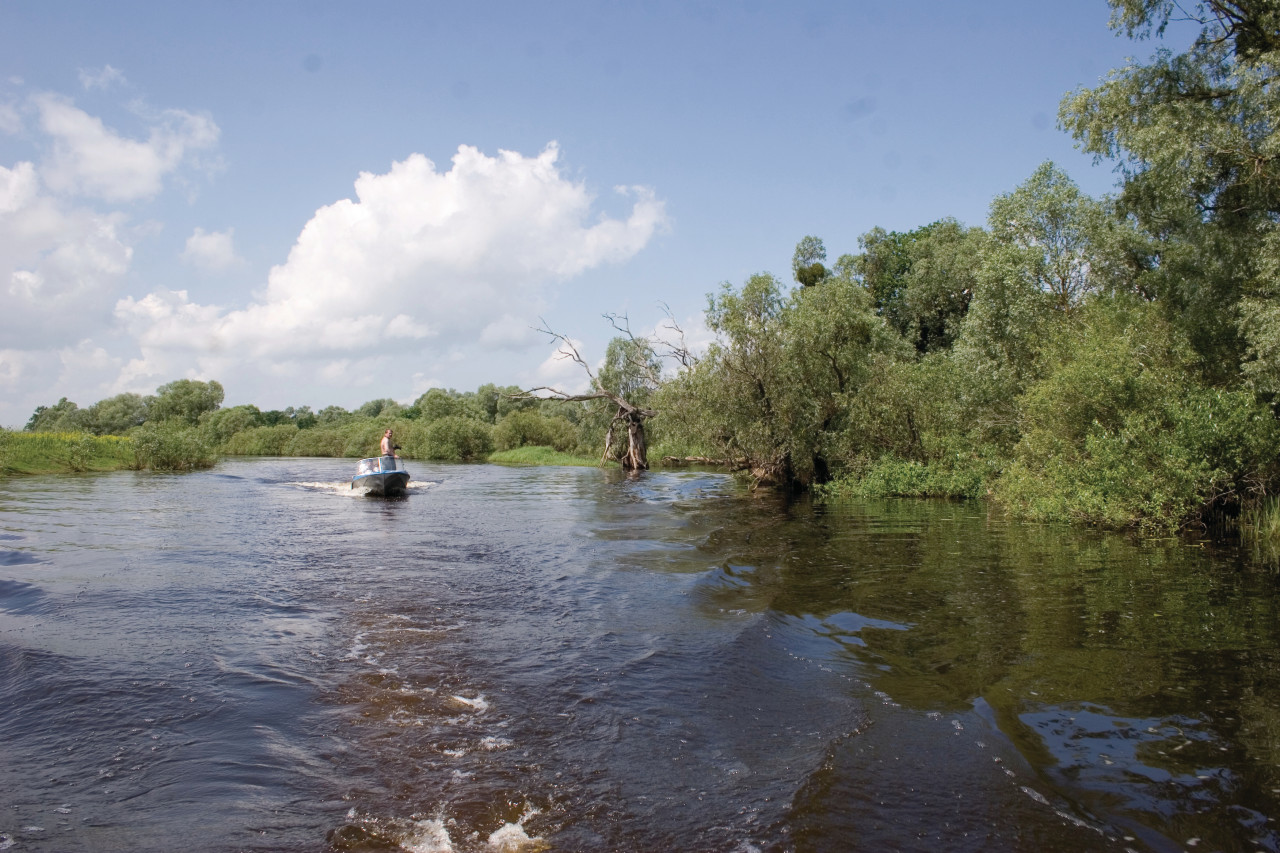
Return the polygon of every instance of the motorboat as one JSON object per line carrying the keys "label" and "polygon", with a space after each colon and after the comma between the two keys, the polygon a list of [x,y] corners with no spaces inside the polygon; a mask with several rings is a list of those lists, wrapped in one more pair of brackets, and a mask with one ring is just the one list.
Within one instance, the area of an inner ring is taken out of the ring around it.
{"label": "motorboat", "polygon": [[405,494],[410,477],[409,473],[404,469],[402,460],[395,456],[382,456],[362,459],[358,463],[356,475],[352,479],[350,486],[351,490],[362,490],[366,495],[379,496],[393,496]]}

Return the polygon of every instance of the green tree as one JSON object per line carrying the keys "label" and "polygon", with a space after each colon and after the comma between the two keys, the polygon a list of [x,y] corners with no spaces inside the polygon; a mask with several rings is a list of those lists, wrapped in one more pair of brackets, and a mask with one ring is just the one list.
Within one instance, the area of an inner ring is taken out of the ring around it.
{"label": "green tree", "polygon": [[710,300],[706,322],[718,338],[698,364],[663,387],[660,408],[670,414],[672,433],[688,444],[700,444],[734,467],[750,471],[756,482],[784,485],[808,485],[829,478],[837,449],[848,436],[850,402],[860,394],[880,359],[905,357],[908,349],[875,313],[872,298],[858,282],[839,276],[828,278],[821,286],[784,293],[778,281],[768,274],[752,275],[739,291],[726,284]]}
{"label": "green tree", "polygon": [[391,398],[382,398],[369,401],[363,404],[354,412],[358,415],[367,418],[388,417],[396,417],[405,408]]}
{"label": "green tree", "polygon": [[457,392],[440,388],[431,388],[414,401],[413,408],[417,410],[419,418],[425,423],[431,423],[441,418],[464,414],[464,405]]}
{"label": "green tree", "polygon": [[149,406],[148,419],[152,421],[178,420],[192,426],[196,425],[203,414],[217,410],[224,400],[224,390],[222,385],[216,381],[205,382],[187,379],[181,379],[169,383],[158,388],[156,396]]}
{"label": "green tree", "polygon": [[822,240],[813,236],[806,236],[798,243],[793,256],[792,269],[795,280],[803,286],[808,287],[818,284],[828,277],[830,273],[823,264],[827,256],[826,250]]}
{"label": "green tree", "polygon": [[66,397],[62,397],[52,406],[38,406],[23,429],[29,432],[47,432],[70,431],[78,428],[76,416],[79,412],[79,408],[76,403],[69,401]]}
{"label": "green tree", "polygon": [[1049,295],[1052,306],[1062,312],[1071,312],[1088,294],[1100,292],[1110,284],[1115,267],[1108,254],[1116,221],[1105,205],[1082,193],[1074,182],[1051,162],[1045,162],[1013,192],[999,196],[992,202],[989,215],[989,228],[995,243],[1019,252],[1024,273],[1038,289]]}
{"label": "green tree", "polygon": [[136,393],[122,393],[95,403],[86,410],[89,427],[96,435],[123,435],[133,428],[141,425],[147,420],[149,411],[149,400]]}
{"label": "green tree", "polygon": [[324,426],[332,426],[347,422],[353,415],[341,406],[331,405],[322,409],[316,416],[318,424]]}
{"label": "green tree", "polygon": [[248,404],[207,412],[201,418],[200,427],[209,436],[215,446],[223,445],[234,435],[266,424],[259,409],[255,405]]}
{"label": "green tree", "polygon": [[[1190,48],[1180,54],[1162,48],[1145,64],[1133,63],[1112,72],[1100,86],[1071,92],[1061,104],[1060,119],[1084,150],[1115,162],[1123,180],[1118,209],[1158,241],[1145,288],[1160,299],[1166,313],[1185,330],[1200,356],[1200,370],[1213,381],[1232,381],[1246,343],[1236,324],[1239,299],[1259,290],[1262,261],[1280,216],[1280,158],[1277,154],[1277,124],[1280,120],[1280,35],[1277,6],[1272,2],[1210,0],[1186,7],[1191,19],[1200,21],[1200,31]],[[1112,0],[1112,26],[1137,39],[1164,32],[1173,15],[1183,16],[1183,7],[1169,0]]]}

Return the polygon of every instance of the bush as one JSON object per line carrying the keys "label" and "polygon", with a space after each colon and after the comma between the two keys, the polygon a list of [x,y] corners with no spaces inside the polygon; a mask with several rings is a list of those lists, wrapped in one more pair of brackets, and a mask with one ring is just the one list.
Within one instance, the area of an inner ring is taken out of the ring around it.
{"label": "bush", "polygon": [[532,411],[516,411],[504,417],[493,430],[492,436],[495,448],[501,451],[527,446],[540,446],[551,447],[560,452],[568,451],[576,447],[578,442],[576,430],[573,424],[565,417],[551,417]]}
{"label": "bush", "polygon": [[923,497],[976,498],[984,496],[996,472],[994,464],[981,458],[960,456],[952,459],[923,462],[891,456],[884,456],[860,470],[851,472],[818,489],[819,493],[829,497],[854,497],[867,498],[890,497]]}
{"label": "bush", "polygon": [[450,461],[471,461],[485,458],[493,449],[492,428],[481,422],[457,415],[443,417],[430,424],[427,430],[427,458],[435,460]]}
{"label": "bush", "polygon": [[255,427],[233,434],[222,446],[223,452],[232,455],[274,456],[290,456],[290,449],[293,442],[300,431],[294,424],[280,424],[275,426],[263,426]]}
{"label": "bush", "polygon": [[207,437],[195,428],[187,426],[177,420],[156,424],[146,423],[131,434],[137,467],[160,471],[185,471],[212,467],[217,461],[217,454]]}
{"label": "bush", "polygon": [[1015,459],[996,488],[996,496],[1017,513],[1038,520],[1068,520],[1111,527],[1135,527],[1150,534],[1171,531],[1195,521],[1212,509],[1240,506],[1267,492],[1276,480],[1280,430],[1273,415],[1250,394],[1198,385],[1187,365],[1190,350],[1147,306],[1097,305],[1080,328],[1062,335],[1047,352],[1059,360],[1020,400],[1024,436],[1015,451]]}

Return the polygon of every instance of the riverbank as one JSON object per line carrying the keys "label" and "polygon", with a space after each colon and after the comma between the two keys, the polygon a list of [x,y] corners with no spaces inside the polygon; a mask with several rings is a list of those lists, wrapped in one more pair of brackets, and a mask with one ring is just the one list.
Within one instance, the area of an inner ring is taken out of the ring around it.
{"label": "riverbank", "polygon": [[[140,436],[141,442],[126,436],[99,436],[77,432],[38,433],[0,431],[0,475],[43,475],[153,468],[160,470],[180,470],[208,467],[212,461],[207,447],[185,448],[176,436],[160,436],[153,430]],[[557,451],[550,447],[528,446],[492,453],[485,461],[498,465],[595,467],[601,463],[596,459]],[[202,464],[178,464],[188,457],[199,460]]]}
{"label": "riverbank", "polygon": [[[596,467],[602,463],[597,459],[557,451],[550,447],[542,446],[526,446],[503,451],[498,451],[490,455],[486,461],[493,464],[531,466],[561,466]],[[610,461],[606,466],[618,467],[618,463]]]}
{"label": "riverbank", "polygon": [[57,474],[134,469],[139,467],[133,441],[127,437],[113,436],[94,436],[90,434],[73,432],[47,433],[33,433],[0,431],[0,476]]}

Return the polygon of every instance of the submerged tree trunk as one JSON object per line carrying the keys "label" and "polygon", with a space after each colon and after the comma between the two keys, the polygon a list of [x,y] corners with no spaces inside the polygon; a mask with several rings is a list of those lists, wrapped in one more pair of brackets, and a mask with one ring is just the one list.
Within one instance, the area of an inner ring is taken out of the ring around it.
{"label": "submerged tree trunk", "polygon": [[[611,423],[606,434],[605,447],[602,461],[613,460],[618,461],[625,471],[648,470],[647,451],[647,441],[643,422],[648,414],[638,409],[620,406]],[[625,425],[627,436],[627,446],[625,450],[615,446],[615,427],[621,423]]]}

